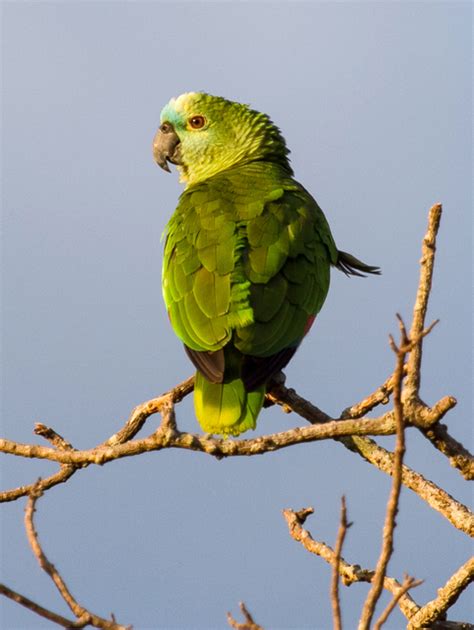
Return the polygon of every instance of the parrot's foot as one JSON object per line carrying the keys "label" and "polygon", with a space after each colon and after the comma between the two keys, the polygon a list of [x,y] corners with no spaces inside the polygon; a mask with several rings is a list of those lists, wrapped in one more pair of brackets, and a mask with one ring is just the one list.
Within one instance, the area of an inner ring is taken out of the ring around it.
{"label": "parrot's foot", "polygon": [[[271,393],[272,389],[276,389],[279,387],[284,386],[286,380],[286,376],[283,371],[279,371],[273,376],[267,384],[266,389],[267,393]],[[263,405],[264,409],[272,406],[275,404],[271,399],[265,398]]]}
{"label": "parrot's foot", "polygon": [[283,371],[280,370],[280,371],[273,375],[269,382],[268,381],[267,389],[269,390],[273,387],[283,386],[285,384],[286,380],[286,376]]}

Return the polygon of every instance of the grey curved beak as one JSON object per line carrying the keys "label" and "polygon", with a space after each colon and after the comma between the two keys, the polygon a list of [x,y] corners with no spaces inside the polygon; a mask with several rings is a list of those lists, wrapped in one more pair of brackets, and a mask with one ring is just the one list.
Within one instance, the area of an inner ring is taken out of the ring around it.
{"label": "grey curved beak", "polygon": [[170,123],[163,123],[153,139],[153,152],[154,158],[158,165],[164,170],[171,173],[168,162],[179,164],[179,148],[180,140]]}

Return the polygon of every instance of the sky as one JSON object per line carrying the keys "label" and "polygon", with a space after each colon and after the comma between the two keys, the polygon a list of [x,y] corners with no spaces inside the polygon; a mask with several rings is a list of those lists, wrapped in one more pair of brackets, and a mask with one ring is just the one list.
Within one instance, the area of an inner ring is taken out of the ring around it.
{"label": "sky", "polygon": [[[91,448],[121,427],[132,408],[187,378],[193,370],[167,320],[161,294],[162,233],[182,189],[175,172],[167,175],[152,162],[151,143],[163,105],[181,92],[202,90],[246,103],[270,115],[287,139],[297,179],[314,195],[325,212],[339,247],[384,270],[381,277],[357,279],[333,271],[329,297],[310,334],[286,370],[287,384],[334,416],[375,389],[394,369],[388,334],[397,332],[395,312],[409,322],[418,280],[420,249],[430,205],[441,201],[444,207],[428,320],[442,320],[425,343],[422,396],[430,405],[449,393],[459,400],[447,419],[452,435],[471,446],[472,375],[471,290],[471,4],[462,2],[3,2],[2,7],[2,436],[25,443],[40,440],[32,435],[34,422],[46,422],[78,448]],[[377,558],[390,479],[336,443],[323,441],[256,457],[216,461],[202,454],[170,449],[79,471],[68,483],[50,490],[38,503],[37,527],[46,552],[80,602],[93,611],[137,628],[224,628],[228,609],[236,616],[241,599],[265,629],[331,628],[328,566],[290,539],[281,509],[314,506],[315,514],[307,523],[315,538],[334,544],[341,494],[346,495],[351,526],[343,554],[348,561],[372,568]],[[407,489],[403,490],[390,575],[402,579],[404,571],[426,580],[412,595],[420,604],[429,600],[473,550],[464,536]],[[1,507],[2,582],[63,615],[68,611],[27,547],[22,524],[24,500]],[[465,481],[434,448],[412,430],[408,432],[407,463],[467,504],[471,499]],[[53,464],[2,457],[2,488],[16,487],[57,470]],[[51,625],[9,601],[1,601],[1,628],[45,628]],[[275,408],[262,411],[256,435],[304,425],[304,420]],[[341,591],[346,628],[354,628],[368,587],[358,584]],[[199,432],[189,398],[177,408],[180,429]],[[474,615],[466,594],[452,610],[452,618],[467,621]],[[395,612],[387,628],[401,628],[404,618]],[[379,440],[389,448],[393,439]]]}

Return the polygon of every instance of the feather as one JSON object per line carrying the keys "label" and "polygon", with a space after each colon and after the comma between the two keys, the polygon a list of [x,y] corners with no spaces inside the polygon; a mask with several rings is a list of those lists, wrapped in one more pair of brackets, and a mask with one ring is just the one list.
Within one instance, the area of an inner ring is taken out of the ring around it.
{"label": "feather", "polygon": [[338,269],[348,276],[354,276],[365,277],[365,274],[381,275],[381,271],[379,267],[365,264],[349,253],[339,250],[337,262],[335,266]]}
{"label": "feather", "polygon": [[247,430],[255,428],[257,417],[262,407],[265,394],[265,387],[263,386],[251,392],[246,392],[242,379],[236,379],[228,383],[211,383],[198,371],[196,375],[194,394],[194,403],[196,415],[203,430],[209,433],[217,433],[226,437],[230,435],[238,435]]}
{"label": "feather", "polygon": [[196,368],[204,375],[206,379],[212,383],[222,383],[224,378],[224,372],[225,366],[224,353],[223,349],[214,352],[206,351],[199,351],[192,349],[185,345],[184,346],[186,353]]}
{"label": "feather", "polygon": [[244,383],[245,388],[248,392],[254,390],[266,383],[276,374],[286,366],[296,352],[298,345],[286,348],[275,354],[269,357],[265,357],[245,356],[243,361],[241,377]]}

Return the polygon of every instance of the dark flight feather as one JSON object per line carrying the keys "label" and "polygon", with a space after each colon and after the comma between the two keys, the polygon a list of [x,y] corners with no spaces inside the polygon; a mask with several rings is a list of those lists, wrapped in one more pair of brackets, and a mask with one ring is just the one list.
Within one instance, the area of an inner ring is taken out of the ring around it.
{"label": "dark flight feather", "polygon": [[[268,357],[259,357],[246,355],[242,355],[242,364],[240,377],[244,383],[245,390],[249,392],[257,389],[262,385],[266,383],[276,374],[286,366],[296,351],[298,346],[290,346]],[[225,357],[223,349],[215,352],[199,351],[191,349],[185,345],[184,347],[187,354],[196,368],[201,372],[206,379],[213,383],[223,383],[225,380]]]}
{"label": "dark flight feather", "polygon": [[368,265],[364,263],[349,253],[339,250],[337,262],[335,266],[338,269],[348,276],[354,276],[365,277],[365,274],[381,275],[380,267]]}

